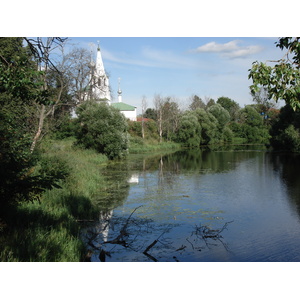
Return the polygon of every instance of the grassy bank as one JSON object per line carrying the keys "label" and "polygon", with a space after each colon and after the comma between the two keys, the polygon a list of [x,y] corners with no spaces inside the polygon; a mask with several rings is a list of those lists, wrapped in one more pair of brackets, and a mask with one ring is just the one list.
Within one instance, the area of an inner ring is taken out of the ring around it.
{"label": "grassy bank", "polygon": [[155,139],[144,139],[134,136],[136,137],[131,137],[129,147],[129,153],[133,154],[140,153],[147,153],[157,151],[164,151],[180,149],[181,145],[177,143],[173,142],[165,142],[165,141],[161,143],[157,140]]}
{"label": "grassy bank", "polygon": [[[73,261],[77,262],[84,260],[86,250],[79,236],[81,223],[77,220],[99,218],[99,209],[96,204],[97,199],[113,188],[113,183],[108,183],[102,174],[102,170],[106,166],[108,161],[107,157],[92,150],[81,149],[73,147],[74,139],[65,139],[65,140],[43,142],[43,158],[63,162],[70,175],[64,181],[59,183],[61,187],[45,191],[40,200],[21,204],[8,213],[5,226],[0,225],[0,261],[13,261],[18,262],[27,261],[44,262]],[[154,140],[143,141],[142,139],[136,138],[131,141],[129,153],[144,153],[156,151],[165,151],[179,149],[181,145],[166,142],[160,143]]]}
{"label": "grassy bank", "polygon": [[47,152],[42,155],[45,157],[54,157],[57,159],[64,160],[70,171],[70,175],[65,182],[61,183],[61,189],[56,188],[45,192],[40,202],[36,201],[21,204],[11,213],[6,225],[0,232],[0,261],[7,261],[82,261],[86,250],[79,236],[80,226],[77,219],[96,219],[98,216],[98,211],[92,202],[94,197],[103,189],[104,181],[100,170],[102,165],[107,161],[106,157],[93,151],[76,149],[72,146],[73,140],[66,140],[46,143]]}

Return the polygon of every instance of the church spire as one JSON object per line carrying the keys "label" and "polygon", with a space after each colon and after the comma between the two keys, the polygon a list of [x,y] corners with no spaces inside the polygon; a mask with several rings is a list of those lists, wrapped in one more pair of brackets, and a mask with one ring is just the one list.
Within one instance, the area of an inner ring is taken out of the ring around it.
{"label": "church spire", "polygon": [[122,102],[122,92],[120,88],[120,84],[121,78],[118,78],[118,102]]}
{"label": "church spire", "polygon": [[96,71],[99,77],[100,76],[106,76],[103,62],[101,53],[99,44],[99,40],[98,43],[97,51],[96,66]]}
{"label": "church spire", "polygon": [[109,105],[111,100],[109,85],[109,79],[106,74],[105,71],[101,53],[99,41],[98,40],[97,53],[96,59],[95,70],[93,76],[93,94],[96,99],[102,100],[106,99],[106,102],[107,100]]}

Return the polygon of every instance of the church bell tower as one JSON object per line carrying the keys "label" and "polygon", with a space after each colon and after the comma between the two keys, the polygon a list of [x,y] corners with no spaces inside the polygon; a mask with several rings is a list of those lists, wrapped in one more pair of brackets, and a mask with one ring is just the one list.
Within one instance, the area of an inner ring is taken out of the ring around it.
{"label": "church bell tower", "polygon": [[91,83],[92,89],[92,97],[100,101],[106,101],[110,105],[111,98],[109,84],[109,79],[105,72],[103,61],[99,44],[99,40],[98,42],[96,62],[94,66],[92,73]]}

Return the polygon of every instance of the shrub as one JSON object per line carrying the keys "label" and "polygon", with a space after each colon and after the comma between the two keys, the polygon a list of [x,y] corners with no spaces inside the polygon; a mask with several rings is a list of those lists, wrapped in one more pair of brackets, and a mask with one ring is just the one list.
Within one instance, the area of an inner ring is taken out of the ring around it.
{"label": "shrub", "polygon": [[78,116],[77,122],[77,126],[75,134],[79,145],[82,145],[86,148],[90,148],[94,149],[100,153],[105,154],[110,159],[120,157],[124,155],[128,147],[128,135],[127,130],[128,126],[125,117],[116,109],[104,103],[97,103],[94,101],[87,101],[78,108],[76,112]]}

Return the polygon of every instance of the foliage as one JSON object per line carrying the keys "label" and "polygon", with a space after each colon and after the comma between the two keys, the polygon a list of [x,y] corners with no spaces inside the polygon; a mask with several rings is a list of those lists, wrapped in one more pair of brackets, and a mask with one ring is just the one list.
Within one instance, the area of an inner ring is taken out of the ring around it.
{"label": "foliage", "polygon": [[42,155],[40,168],[47,174],[51,173],[60,176],[61,172],[69,172],[68,178],[60,183],[61,187],[46,191],[42,196],[40,201],[34,201],[19,204],[6,219],[7,226],[0,235],[0,261],[20,261],[57,262],[82,261],[85,253],[85,248],[80,236],[80,223],[76,221],[82,219],[97,220],[99,216],[99,209],[95,202],[102,194],[107,194],[108,184],[104,180],[100,167],[107,161],[106,157],[93,150],[84,150],[73,147],[74,138],[62,141],[47,141],[47,145],[44,145],[46,153]]}
{"label": "foliage", "polygon": [[240,109],[240,107],[238,103],[231,99],[227,97],[221,96],[223,97],[219,97],[217,101],[217,104],[219,104],[225,109],[229,112],[231,120],[232,121],[236,121],[237,119],[237,115]]}
{"label": "foliage", "polygon": [[[300,55],[300,44],[299,37],[294,38],[288,37],[280,38],[276,45],[282,50],[286,48],[287,52],[282,59],[275,61],[276,65],[271,66],[261,62],[254,62],[251,69],[249,71],[249,76],[253,81],[253,85],[250,86],[250,90],[253,95],[259,92],[261,86],[265,88],[268,92],[270,100],[272,98],[276,101],[282,99],[295,110],[300,108],[300,71],[299,67]],[[291,54],[293,57],[289,58]]]}
{"label": "foliage", "polygon": [[48,95],[46,91],[41,91],[41,85],[44,84],[40,81],[40,77],[43,72],[36,71],[33,67],[28,55],[24,54],[20,51],[19,53],[10,54],[9,59],[13,61],[10,64],[0,52],[0,89],[1,93],[5,93],[11,95],[14,102],[30,104],[34,100],[40,103],[46,103]]}
{"label": "foliage", "polygon": [[203,110],[206,106],[202,99],[196,95],[193,95],[190,100],[191,102],[189,106],[189,109],[192,110],[196,110],[198,108],[203,108]]}
{"label": "foliage", "polygon": [[186,111],[182,116],[179,123],[179,128],[177,132],[176,139],[176,141],[188,147],[198,147],[200,146],[201,138],[201,127],[197,117],[195,113],[194,112]]}
{"label": "foliage", "polygon": [[128,148],[128,136],[127,132],[128,126],[124,116],[116,109],[103,103],[97,103],[94,101],[86,101],[77,108],[76,112],[78,117],[77,120],[76,136],[78,144],[83,146],[88,149],[91,148],[96,150],[100,153],[107,155],[111,159],[123,156]]}
{"label": "foliage", "polygon": [[[41,84],[40,77],[42,73],[35,70],[31,57],[22,46],[22,38],[0,38],[0,49],[0,89],[1,93],[0,100],[0,143],[1,147],[0,162],[0,196],[1,200],[0,204],[2,208],[20,201],[33,199],[39,197],[44,190],[56,186],[58,178],[54,177],[58,174],[34,173],[39,159],[37,153],[32,153],[30,148],[34,131],[33,112],[35,103],[45,103],[49,95],[40,89]],[[0,212],[5,214],[5,209]]]}
{"label": "foliage", "polygon": [[0,205],[5,205],[10,202],[14,202],[22,197],[22,192],[27,199],[30,193],[30,189],[24,187],[29,187],[31,168],[33,168],[35,164],[35,160],[29,151],[31,142],[31,138],[25,130],[22,115],[16,115],[2,106],[0,113],[0,141],[1,145],[0,164],[0,195],[1,201]]}
{"label": "foliage", "polygon": [[219,104],[215,104],[211,106],[206,110],[210,113],[215,117],[218,123],[218,126],[219,130],[223,130],[223,129],[225,126],[230,120],[230,115],[228,111]]}
{"label": "foliage", "polygon": [[161,109],[163,118],[162,125],[162,129],[163,137],[169,141],[174,139],[175,137],[176,130],[177,132],[180,113],[179,106],[177,102],[173,99],[169,97],[167,97],[163,99],[163,101]]}
{"label": "foliage", "polygon": [[151,108],[147,108],[145,112],[143,117],[146,118],[151,119],[156,121],[157,119],[157,113],[155,109]]}
{"label": "foliage", "polygon": [[[158,136],[156,122],[153,120],[148,120],[144,122],[144,133],[145,139],[158,139]],[[128,122],[128,131],[131,136],[133,136],[142,137],[142,126],[141,122],[129,121]]]}
{"label": "foliage", "polygon": [[209,112],[199,108],[195,110],[195,113],[198,119],[198,121],[202,129],[201,132],[201,144],[204,145],[219,143],[221,138],[220,132],[218,130],[218,122],[216,118]]}
{"label": "foliage", "polygon": [[210,98],[209,98],[205,101],[207,101],[206,105],[206,109],[207,109],[211,106],[216,104],[215,100]]}
{"label": "foliage", "polygon": [[239,133],[238,137],[244,138],[249,142],[264,142],[268,141],[269,137],[268,131],[266,127],[264,125],[262,116],[257,112],[255,108],[249,105],[248,105],[241,109],[240,112],[239,118],[240,126],[236,128],[236,132],[240,132]]}
{"label": "foliage", "polygon": [[74,136],[75,136],[75,131],[76,125],[73,119],[67,114],[61,116],[59,122],[54,123],[51,128],[51,136],[55,139],[62,139],[60,140],[67,138]]}
{"label": "foliage", "polygon": [[254,127],[256,126],[260,127],[263,125],[263,121],[261,116],[256,110],[253,106],[248,105],[244,107],[244,108],[240,110],[239,119],[240,122]]}
{"label": "foliage", "polygon": [[300,137],[299,133],[300,127],[300,115],[299,111],[294,111],[289,104],[280,109],[280,113],[277,119],[274,123],[270,131],[272,137],[270,141],[272,146],[276,150],[283,150],[295,152],[300,152]]}
{"label": "foliage", "polygon": [[229,143],[231,143],[233,140],[234,135],[232,130],[231,130],[229,126],[225,126],[227,127],[224,127],[222,134],[222,138],[224,142]]}

